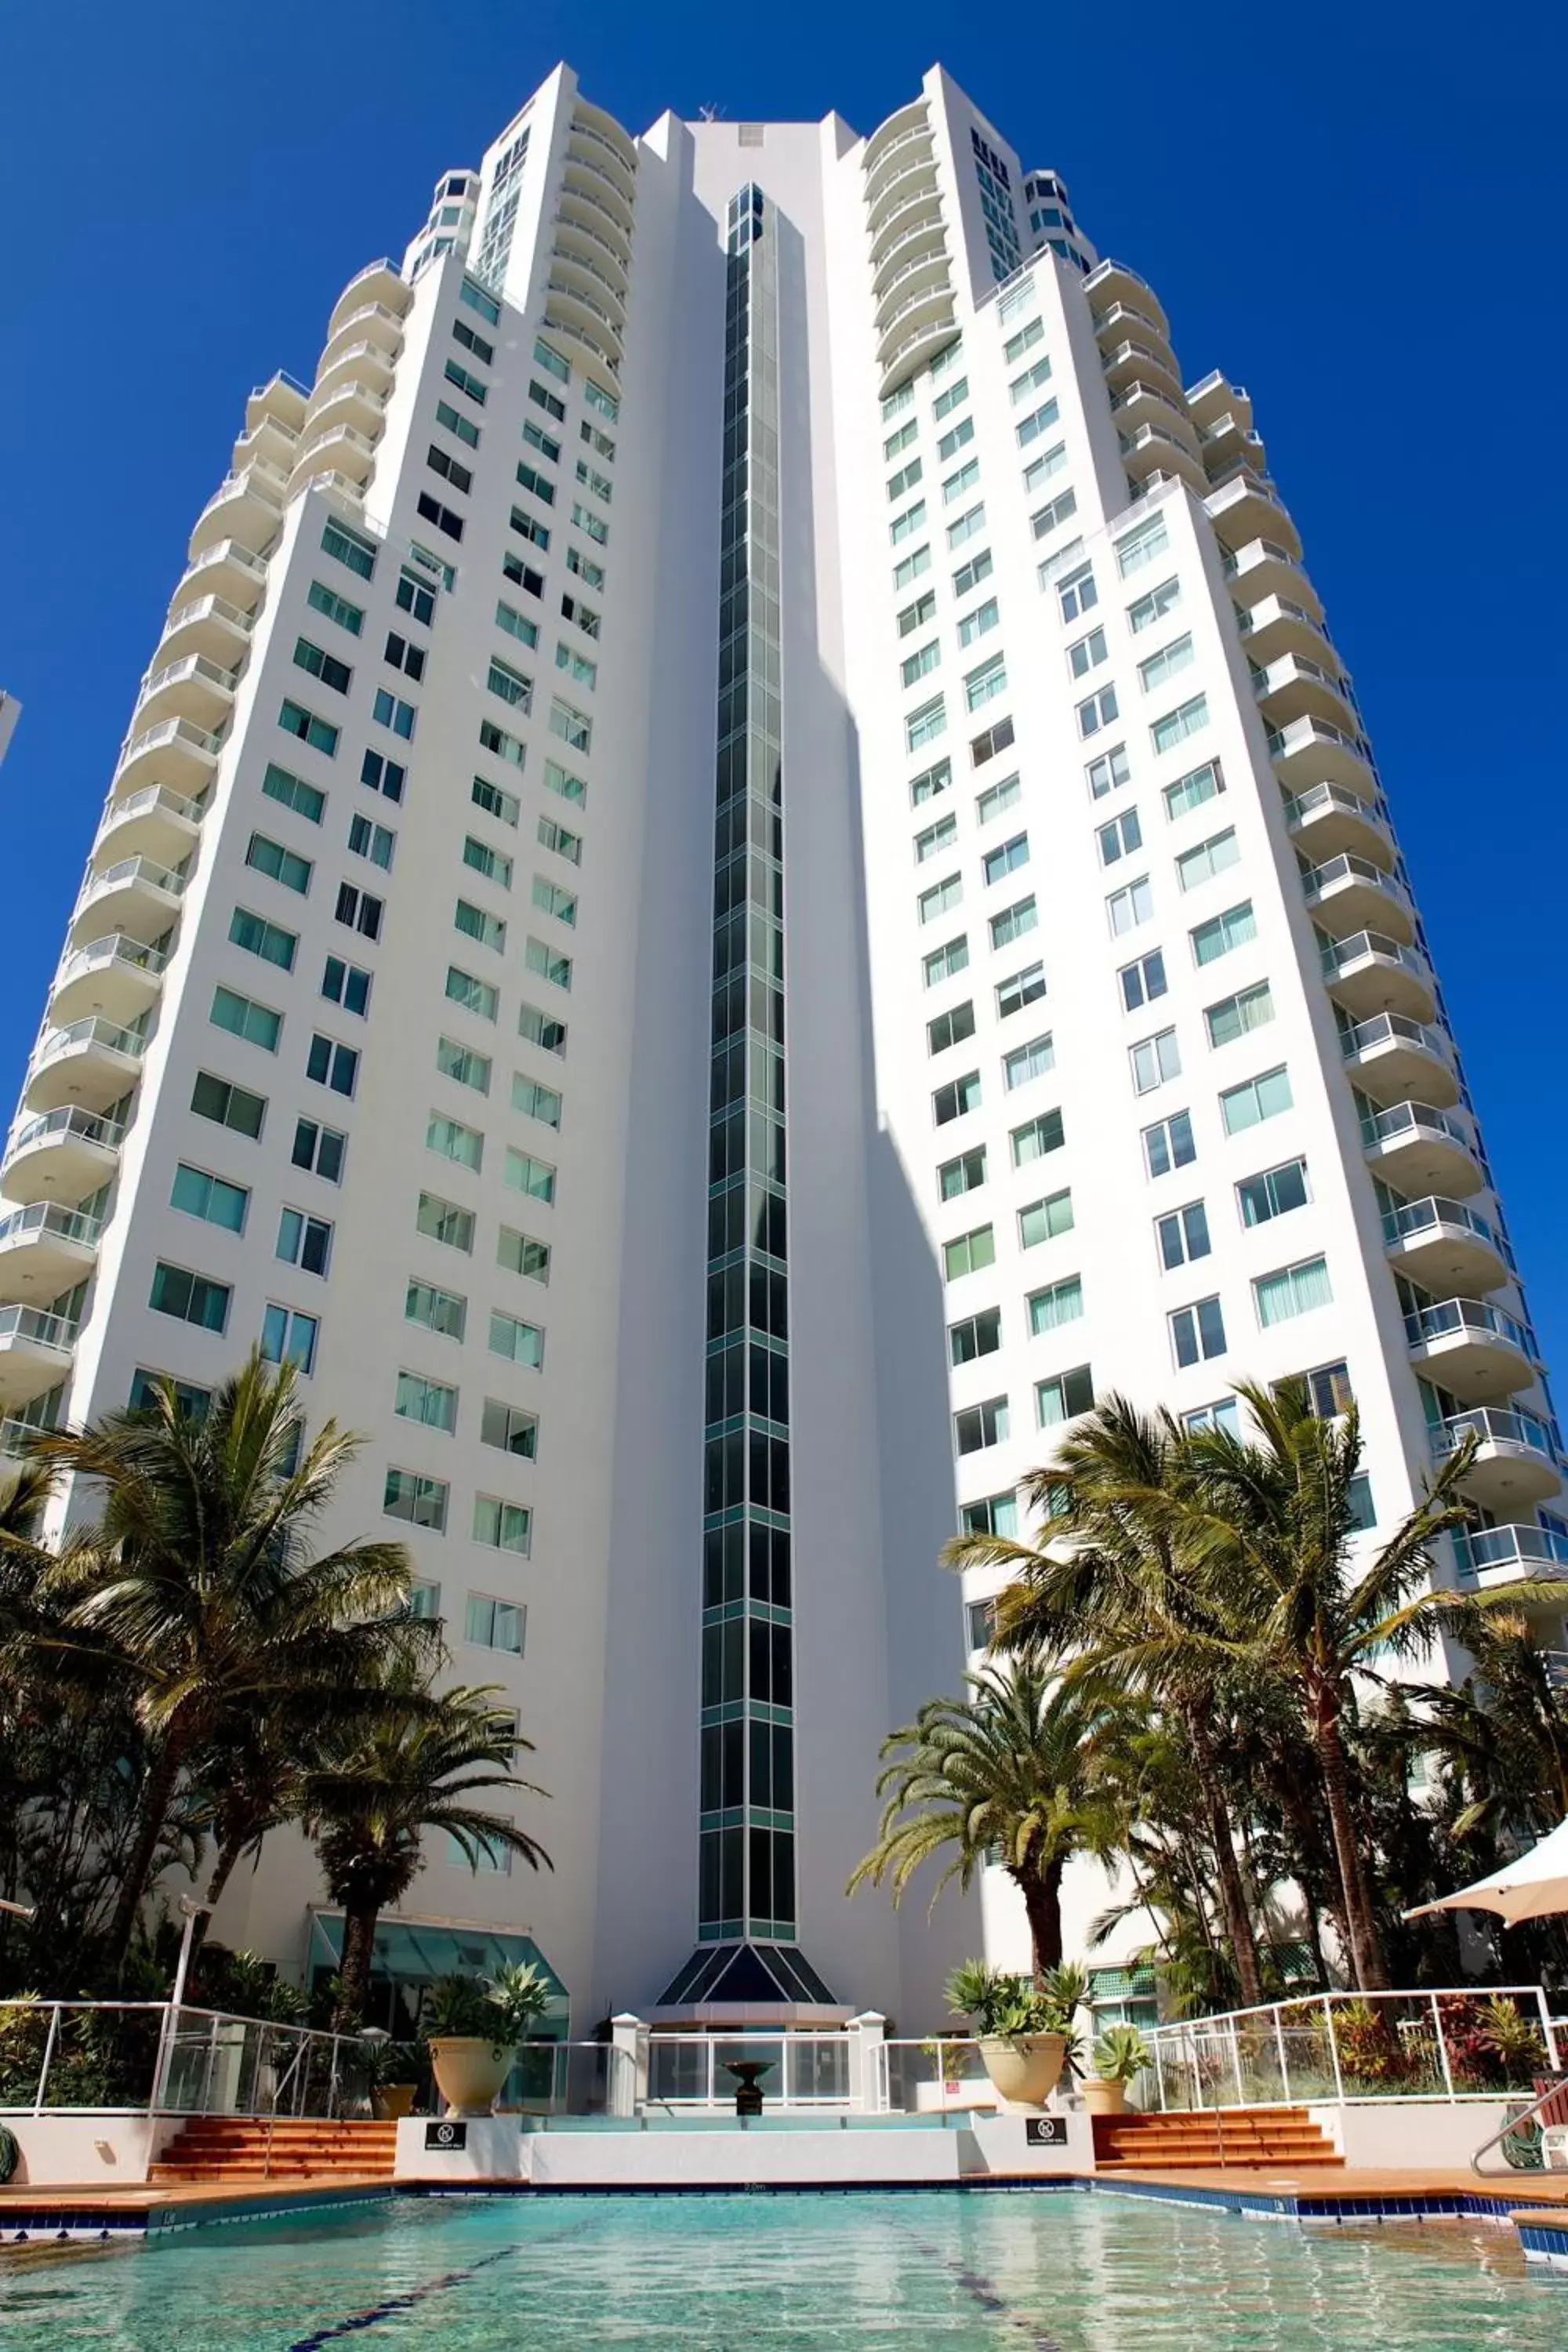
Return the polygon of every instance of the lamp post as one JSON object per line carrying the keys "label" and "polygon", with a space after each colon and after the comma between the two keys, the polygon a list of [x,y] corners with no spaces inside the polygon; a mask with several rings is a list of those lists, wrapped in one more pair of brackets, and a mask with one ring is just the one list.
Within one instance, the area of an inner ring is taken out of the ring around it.
{"label": "lamp post", "polygon": [[149,2113],[157,2113],[165,2087],[167,2073],[185,1991],[196,1921],[210,1913],[212,1906],[181,1892],[177,1897],[177,1906],[184,1921],[184,1925],[174,1984],[161,2031]]}

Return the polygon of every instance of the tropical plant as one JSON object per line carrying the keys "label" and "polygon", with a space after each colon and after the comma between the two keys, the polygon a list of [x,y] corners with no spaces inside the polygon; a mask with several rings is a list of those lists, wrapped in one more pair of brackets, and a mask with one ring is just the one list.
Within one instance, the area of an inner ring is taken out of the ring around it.
{"label": "tropical plant", "polygon": [[423,1833],[432,1829],[448,1834],[471,1867],[505,1852],[533,1866],[553,1867],[541,1843],[506,1814],[474,1801],[500,1792],[547,1793],[512,1770],[518,1754],[532,1747],[517,1730],[514,1714],[493,1687],[456,1687],[440,1692],[401,1667],[383,1676],[379,1705],[325,1728],[306,1776],[304,1811],[332,1898],[344,1913],[336,2026],[350,2031],[362,2018],[368,1992],[376,1924],[383,1909],[406,1893],[421,1864]]}
{"label": "tropical plant", "polygon": [[424,1997],[420,2016],[421,2032],[426,2041],[454,2038],[490,2041],[498,2051],[505,2045],[500,2032],[500,2022],[481,1981],[461,1974],[453,1974],[436,1979]]}
{"label": "tropical plant", "polygon": [[1113,1716],[1101,1698],[1071,1689],[1026,1658],[1005,1669],[992,1664],[966,1675],[967,1696],[932,1699],[884,1741],[877,1792],[885,1799],[878,1843],[852,1874],[847,1889],[889,1881],[896,1906],[921,1864],[952,1851],[932,1891],[932,1906],[951,1880],[967,1891],[989,1855],[999,1864],[1020,1891],[1028,1921],[1036,1980],[1062,1959],[1061,1881],[1068,1862],[1080,1852],[1102,1850],[1110,1823],[1095,1785],[1096,1742],[1108,1731]]}
{"label": "tropical plant", "polygon": [[1103,2082],[1129,2083],[1152,2063],[1152,2053],[1141,2031],[1130,2022],[1110,2024],[1100,2035],[1093,2045],[1092,2059],[1095,2077]]}
{"label": "tropical plant", "polygon": [[[122,1967],[185,1773],[244,1738],[257,1717],[310,1692],[315,1718],[327,1723],[381,1663],[411,1651],[407,1556],[400,1544],[365,1541],[313,1552],[311,1537],[358,1443],[329,1422],[304,1449],[293,1367],[268,1368],[254,1351],[242,1369],[219,1385],[201,1420],[188,1413],[172,1380],[153,1381],[144,1407],[111,1413],[85,1433],[40,1432],[29,1444],[40,1463],[87,1481],[97,1493],[100,1519],[38,1574],[31,1599],[60,1604],[63,1622],[30,1637],[71,1670],[121,1675],[145,1747],[134,1830],[103,1938],[106,1964]],[[260,1833],[254,1819],[230,1824],[240,1852]]]}
{"label": "tropical plant", "polygon": [[500,1964],[492,1976],[484,1980],[486,2002],[498,2016],[507,2042],[517,2042],[525,2039],[529,2029],[545,2015],[554,1998],[554,1987],[545,1972],[532,1962],[512,1962]]}
{"label": "tropical plant", "polygon": [[945,1995],[954,2016],[968,2018],[977,2036],[1012,2039],[1059,2031],[1059,2005],[1029,1979],[996,1969],[984,1961],[968,1960],[954,1969],[949,1979]]}

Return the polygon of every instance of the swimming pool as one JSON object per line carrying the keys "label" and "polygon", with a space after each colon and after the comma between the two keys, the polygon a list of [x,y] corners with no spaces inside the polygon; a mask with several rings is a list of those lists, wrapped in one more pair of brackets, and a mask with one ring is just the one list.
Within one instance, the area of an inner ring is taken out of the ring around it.
{"label": "swimming pool", "polygon": [[68,2255],[0,2272],[0,2345],[47,2352],[318,2352],[341,2344],[372,2352],[539,2352],[622,2346],[671,2352],[1559,2352],[1568,2337],[1568,2279],[1527,2279],[1511,2234],[1466,2226],[1304,2230],[1104,2196],[1041,2192],[397,2200],[307,2228],[283,2221],[173,2234],[161,2245]]}

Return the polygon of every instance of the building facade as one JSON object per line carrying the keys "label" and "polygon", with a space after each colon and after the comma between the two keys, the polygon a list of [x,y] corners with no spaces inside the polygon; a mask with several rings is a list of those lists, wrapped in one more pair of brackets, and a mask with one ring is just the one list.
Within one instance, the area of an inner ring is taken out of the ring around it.
{"label": "building facade", "polygon": [[[1476,1527],[1446,1571],[1493,1582],[1563,1559],[1559,1438],[1488,1163],[1357,703],[1239,386],[1181,373],[1157,296],[1089,243],[1054,173],[1031,169],[940,68],[881,128],[661,121],[632,138],[560,68],[479,164],[443,173],[420,235],[343,289],[310,388],[279,375],[250,396],[230,472],[201,514],[116,767],[0,1171],[0,1401],[7,1431],[121,1407],[156,1370],[204,1393],[251,1343],[300,1365],[309,1412],[365,1433],[340,1522],[405,1538],[464,1681],[495,1681],[516,1704],[550,1800],[528,1811],[554,1871],[480,1874],[434,1850],[386,1947],[394,1971],[536,1948],[563,1985],[575,2032],[618,2008],[820,2017],[871,2006],[923,2031],[981,1916],[842,1891],[874,1835],[879,1743],[984,1651],[988,1589],[935,1564],[954,1528],[1020,1529],[1016,1486],[1098,1392],[1229,1422],[1237,1380],[1308,1373],[1327,1412],[1354,1393],[1367,1431],[1367,1528],[1395,1519],[1458,1430],[1477,1429]],[[217,1925],[298,1969],[331,1965],[336,1931],[304,1846],[278,1838]],[[993,1953],[1021,1957],[1022,1917],[993,1873],[979,1906]],[[1105,1898],[1085,1875],[1076,1928]]]}

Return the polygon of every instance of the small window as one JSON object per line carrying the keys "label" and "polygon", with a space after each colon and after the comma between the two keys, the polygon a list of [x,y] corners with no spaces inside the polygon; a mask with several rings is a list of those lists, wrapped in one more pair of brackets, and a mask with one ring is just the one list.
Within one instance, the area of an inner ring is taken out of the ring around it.
{"label": "small window", "polygon": [[458,1392],[455,1388],[412,1372],[400,1370],[396,1375],[394,1408],[395,1415],[451,1434],[456,1429]]}
{"label": "small window", "polygon": [[465,1337],[467,1303],[463,1297],[422,1281],[410,1279],[405,1287],[405,1320],[421,1325],[434,1333],[460,1341]]}
{"label": "small window", "polygon": [[262,834],[253,832],[249,838],[245,859],[247,866],[300,895],[308,895],[312,871],[311,862]]}
{"label": "small window", "polygon": [[1150,731],[1155,753],[1163,753],[1175,748],[1206,726],[1208,719],[1206,695],[1200,694],[1154,723]]}
{"label": "small window", "polygon": [[1265,1328],[1331,1304],[1332,1294],[1325,1258],[1320,1255],[1254,1280],[1253,1286],[1258,1325]]}
{"label": "small window", "polygon": [[978,1108],[981,1101],[981,1075],[976,1071],[949,1082],[932,1093],[933,1123],[940,1127]]}
{"label": "small window", "polygon": [[1132,1045],[1129,1051],[1134,1092],[1141,1094],[1147,1093],[1180,1075],[1181,1064],[1175,1029],[1170,1027]]}
{"label": "small window", "polygon": [[1306,1161],[1299,1158],[1240,1181],[1236,1188],[1242,1223],[1247,1227],[1258,1226],[1308,1204],[1310,1198]]}
{"label": "small window", "polygon": [[489,1094],[492,1066],[489,1057],[444,1035],[437,1039],[437,1066],[439,1073],[482,1094]]}
{"label": "small window", "polygon": [[998,1350],[1001,1345],[1000,1309],[992,1307],[950,1326],[948,1334],[950,1363],[956,1367]]}
{"label": "small window", "polygon": [[1114,722],[1120,714],[1115,686],[1110,684],[1076,706],[1076,717],[1080,738],[1088,739],[1102,728]]}
{"label": "small window", "polygon": [[1168,548],[1169,541],[1165,520],[1163,514],[1152,518],[1116,543],[1116,553],[1121,577],[1126,578],[1153,560]]}
{"label": "small window", "polygon": [[1205,1204],[1200,1201],[1159,1217],[1154,1225],[1161,1265],[1168,1271],[1210,1254],[1211,1245]]}
{"label": "small window", "polygon": [[1031,1337],[1039,1337],[1066,1324],[1081,1318],[1084,1311],[1081,1277],[1073,1276],[1030,1295],[1028,1299],[1029,1325]]}
{"label": "small window", "polygon": [[484,1136],[462,1123],[433,1111],[427,1118],[426,1147],[439,1156],[478,1171],[482,1164]]}
{"label": "small window", "polygon": [[975,803],[976,821],[983,828],[1020,803],[1022,796],[1020,777],[1016,773],[984,791],[977,796]]}
{"label": "small window", "polygon": [[525,1507],[482,1495],[475,1496],[472,1525],[473,1542],[484,1547],[527,1556],[531,1549],[531,1515]]}
{"label": "small window", "polygon": [[220,984],[216,986],[209,1017],[212,1024],[270,1052],[277,1052],[282,1026],[282,1014]]}
{"label": "small window", "polygon": [[1220,1299],[1215,1295],[1169,1314],[1168,1319],[1175,1366],[1181,1370],[1221,1355],[1226,1351],[1226,1339]]}
{"label": "small window", "polygon": [[943,1164],[938,1171],[939,1197],[943,1200],[958,1197],[963,1193],[983,1186],[986,1180],[986,1150],[983,1144]]}
{"label": "small window", "polygon": [[1037,961],[1025,967],[996,986],[995,994],[998,1018],[1005,1018],[1045,998],[1047,988],[1042,962]]}
{"label": "small window", "polygon": [[928,1022],[928,1052],[935,1055],[973,1036],[976,1028],[973,1001],[966,1001]]}
{"label": "small window", "polygon": [[1177,819],[1215,797],[1226,789],[1218,761],[1211,761],[1164,788],[1163,795],[1168,819]]}
{"label": "small window", "polygon": [[1029,860],[1028,835],[1021,833],[986,853],[983,861],[983,873],[985,885],[989,887],[1004,879],[1027,864]]}
{"label": "small window", "polygon": [[159,1261],[155,1267],[149,1301],[151,1309],[221,1335],[226,1328],[232,1293],[230,1286],[191,1271]]}
{"label": "small window", "polygon": [[1184,1110],[1171,1115],[1168,1118],[1142,1130],[1142,1141],[1146,1165],[1151,1178],[1159,1178],[1180,1167],[1191,1164],[1195,1159],[1195,1146],[1189,1113]]}
{"label": "small window", "polygon": [[1120,936],[1152,918],[1152,895],[1148,877],[1142,877],[1109,896],[1106,900],[1109,925],[1113,936]]}
{"label": "small window", "polygon": [[1104,629],[1098,625],[1073,642],[1066,650],[1070,676],[1079,678],[1108,659],[1108,644]]}
{"label": "small window", "polygon": [[496,1020],[499,1008],[499,990],[492,984],[479,979],[454,966],[448,966],[445,992],[447,999],[491,1022]]}
{"label": "small window", "polygon": [[1101,866],[1110,866],[1142,849],[1142,845],[1140,823],[1136,808],[1129,808],[1121,814],[1098,828],[1096,836]]}
{"label": "small window", "polygon": [[334,1184],[341,1183],[348,1140],[343,1134],[307,1118],[298,1120],[291,1153],[291,1163],[295,1168],[315,1174]]}
{"label": "small window", "polygon": [[534,1460],[537,1452],[538,1419],[536,1415],[495,1400],[485,1399],[481,1411],[480,1443],[521,1458]]}
{"label": "small window", "polygon": [[314,1082],[324,1085],[342,1095],[352,1098],[357,1084],[358,1051],[319,1033],[312,1037],[307,1059],[307,1076]]}
{"label": "small window", "polygon": [[508,1186],[528,1197],[551,1204],[555,1197],[556,1171],[552,1165],[509,1146],[505,1164],[504,1180]]}
{"label": "small window", "polygon": [[1181,593],[1179,581],[1173,577],[1138,599],[1128,607],[1128,622],[1132,634],[1138,634],[1155,625],[1179,604]]}
{"label": "small window", "polygon": [[416,1230],[429,1238],[467,1254],[472,1254],[475,1230],[475,1219],[473,1212],[423,1190],[419,1194],[416,1222]]}
{"label": "small window", "polygon": [[1004,1395],[959,1412],[952,1416],[956,1450],[960,1456],[1007,1442],[1010,1427],[1008,1400]]}
{"label": "small window", "polygon": [[1236,1134],[1292,1108],[1292,1097],[1287,1067],[1281,1066],[1222,1093],[1219,1098],[1223,1122],[1227,1135]]}
{"label": "small window", "polygon": [[372,981],[372,973],[336,956],[329,956],[325,961],[321,992],[323,998],[339,1004],[347,1012],[363,1016],[367,1013]]}
{"label": "small window", "polygon": [[320,1329],[319,1318],[279,1304],[269,1304],[265,1307],[258,1349],[263,1360],[278,1365],[289,1364],[306,1377],[313,1372]]}
{"label": "small window", "polygon": [[1075,1220],[1070,1191],[1064,1190],[1021,1208],[1016,1213],[1021,1249],[1032,1248],[1074,1230]]}
{"label": "small window", "polygon": [[1269,984],[1265,981],[1205,1009],[1205,1019],[1211,1047],[1218,1048],[1233,1042],[1271,1022],[1276,1015]]}
{"label": "small window", "polygon": [[968,1274],[984,1270],[994,1264],[995,1256],[994,1227],[987,1223],[945,1244],[942,1248],[943,1276],[946,1282],[959,1280]]}
{"label": "small window", "polygon": [[488,1346],[491,1353],[524,1366],[538,1369],[542,1363],[544,1335],[539,1328],[500,1310],[493,1309],[489,1313]]}
{"label": "small window", "polygon": [[191,1111],[254,1140],[261,1136],[266,1110],[265,1098],[211,1073],[198,1071],[193,1087]]}
{"label": "small window", "polygon": [[392,829],[375,823],[367,816],[357,814],[351,821],[348,842],[350,853],[364,856],[384,870],[390,868],[395,852],[396,835]]}
{"label": "small window", "polygon": [[366,750],[362,765],[361,782],[395,803],[402,803],[406,780],[406,771],[404,766],[386,758],[377,751]]}
{"label": "small window", "polygon": [[1013,1091],[1050,1071],[1054,1066],[1054,1047],[1050,1034],[1046,1034],[1009,1052],[1004,1058],[1003,1067],[1006,1091]]}
{"label": "small window", "polygon": [[1015,1167],[1026,1166],[1063,1147],[1065,1139],[1063,1117],[1059,1108],[1043,1113],[1011,1132],[1010,1140],[1012,1162]]}
{"label": "small window", "polygon": [[1167,977],[1162,950],[1155,950],[1119,971],[1118,979],[1124,1010],[1134,1011],[1167,993]]}
{"label": "small window", "polygon": [[404,1521],[436,1532],[445,1532],[450,1489],[445,1481],[391,1467],[386,1471],[384,1490],[384,1513]]}
{"label": "small window", "polygon": [[1114,789],[1126,784],[1131,779],[1131,768],[1124,745],[1120,744],[1088,763],[1086,775],[1092,799],[1104,798]]}
{"label": "small window", "polygon": [[1244,901],[1194,929],[1190,935],[1194,963],[1201,967],[1256,938],[1257,927],[1252,902]]}
{"label": "small window", "polygon": [[324,793],[273,763],[268,763],[263,774],[262,793],[315,824],[321,822],[327,797]]}
{"label": "small window", "polygon": [[243,1234],[249,1202],[247,1189],[182,1162],[176,1167],[170,1206],[237,1234]]}
{"label": "small window", "polygon": [[467,1600],[464,1631],[466,1642],[478,1646],[521,1656],[524,1650],[526,1611],[521,1605],[506,1602],[484,1595],[470,1593]]}
{"label": "small window", "polygon": [[275,1255],[278,1259],[299,1267],[305,1273],[325,1277],[329,1270],[333,1228],[329,1221],[287,1206],[281,1213]]}
{"label": "small window", "polygon": [[1095,1402],[1091,1370],[1086,1364],[1036,1384],[1037,1418],[1040,1429],[1055,1427],[1092,1409]]}
{"label": "small window", "polygon": [[502,1224],[498,1234],[497,1265],[524,1278],[548,1286],[552,1253],[550,1244]]}

